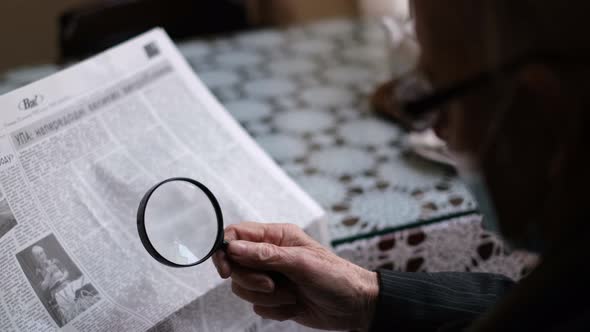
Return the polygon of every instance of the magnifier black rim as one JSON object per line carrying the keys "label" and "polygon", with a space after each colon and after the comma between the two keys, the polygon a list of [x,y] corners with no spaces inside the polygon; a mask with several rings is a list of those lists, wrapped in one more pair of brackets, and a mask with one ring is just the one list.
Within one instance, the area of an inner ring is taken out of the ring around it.
{"label": "magnifier black rim", "polygon": [[[203,184],[193,179],[184,177],[175,177],[173,178],[169,178],[158,183],[148,190],[140,202],[137,217],[137,224],[139,236],[143,245],[150,255],[159,262],[168,266],[175,267],[188,267],[197,265],[202,263],[212,256],[215,251],[223,244],[223,218],[220,206],[216,198],[210,190]],[[167,259],[157,251],[151,242],[147,233],[145,225],[145,211],[150,198],[155,191],[157,189],[164,184],[172,181],[182,181],[187,182],[197,187],[204,192],[212,204],[214,208],[217,220],[217,224],[218,228],[215,243],[209,253],[195,263],[187,264],[181,264],[175,263]]]}

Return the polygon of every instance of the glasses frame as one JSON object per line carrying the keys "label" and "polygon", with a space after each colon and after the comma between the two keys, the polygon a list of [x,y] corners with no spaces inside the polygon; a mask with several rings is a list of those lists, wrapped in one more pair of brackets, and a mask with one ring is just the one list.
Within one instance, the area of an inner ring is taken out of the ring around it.
{"label": "glasses frame", "polygon": [[[559,63],[572,63],[572,60],[578,60],[574,57],[569,57],[551,53],[537,52],[518,57],[513,60],[500,65],[493,69],[482,71],[466,79],[457,82],[447,87],[433,89],[433,91],[409,101],[400,101],[402,113],[407,115],[410,119],[422,118],[427,114],[433,112],[452,100],[462,97],[493,83],[499,79],[513,74],[526,65],[536,63],[546,63],[550,64]],[[583,61],[579,63],[588,63]]]}

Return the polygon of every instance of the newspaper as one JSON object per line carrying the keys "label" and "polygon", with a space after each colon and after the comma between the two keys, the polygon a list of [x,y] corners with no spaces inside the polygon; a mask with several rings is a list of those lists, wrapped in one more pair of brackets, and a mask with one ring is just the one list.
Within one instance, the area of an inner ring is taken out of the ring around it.
{"label": "newspaper", "polygon": [[136,212],[141,197],[154,183],[169,177],[182,176],[196,179],[207,185],[219,199],[226,225],[244,220],[293,222],[324,242],[327,238],[320,207],[292,182],[254,142],[223,108],[195,75],[164,32],[156,29],[54,75],[0,97],[0,273],[0,331],[144,331],[149,329],[165,331],[222,331],[297,330],[292,323],[279,324],[255,319],[251,306],[232,295],[227,282],[220,279],[210,261],[196,267],[176,269],[157,263],[142,247],[136,228]]}

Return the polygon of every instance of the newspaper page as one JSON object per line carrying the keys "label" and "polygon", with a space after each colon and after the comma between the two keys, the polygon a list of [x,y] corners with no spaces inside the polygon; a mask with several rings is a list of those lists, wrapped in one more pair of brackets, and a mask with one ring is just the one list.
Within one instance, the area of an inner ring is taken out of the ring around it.
{"label": "newspaper page", "polygon": [[171,268],[156,262],[141,245],[136,228],[136,213],[141,197],[154,184],[166,178],[179,176],[197,179],[213,191],[220,203],[226,225],[245,220],[296,223],[321,240],[326,240],[322,209],[293,183],[255,143],[214,98],[193,72],[163,30],[156,29],[54,75],[0,97],[0,273],[0,331],[143,331],[151,329],[165,331],[225,331],[298,330],[292,323],[279,324],[256,319],[250,306],[233,295],[227,283],[219,278],[211,262],[188,268]]}

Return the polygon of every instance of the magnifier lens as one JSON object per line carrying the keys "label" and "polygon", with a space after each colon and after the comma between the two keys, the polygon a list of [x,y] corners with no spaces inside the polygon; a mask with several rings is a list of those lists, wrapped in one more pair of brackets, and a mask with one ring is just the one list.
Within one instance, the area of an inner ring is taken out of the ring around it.
{"label": "magnifier lens", "polygon": [[215,209],[211,201],[205,192],[197,186],[184,180],[174,180],[162,184],[154,190],[146,204],[144,217],[145,231],[152,246],[163,258],[177,265],[192,265],[207,257],[216,244],[218,229],[218,222]]}

